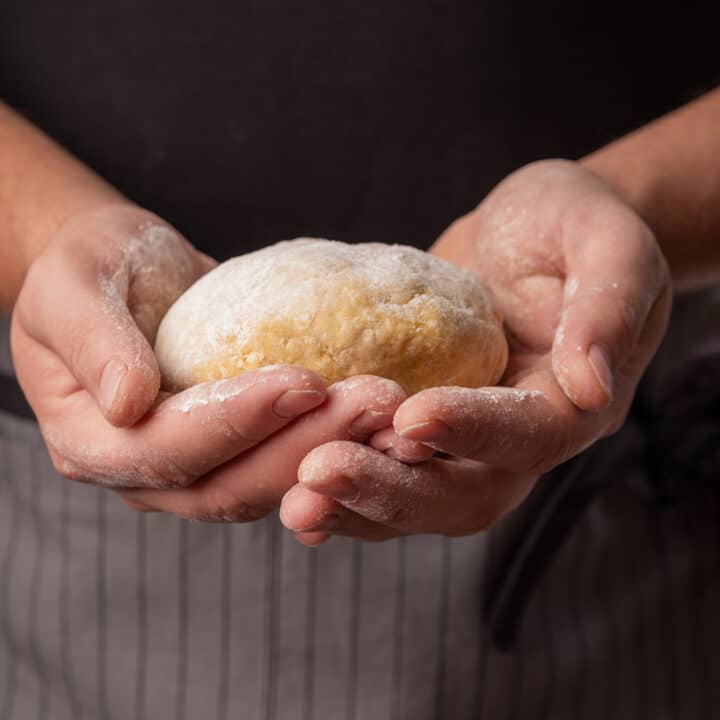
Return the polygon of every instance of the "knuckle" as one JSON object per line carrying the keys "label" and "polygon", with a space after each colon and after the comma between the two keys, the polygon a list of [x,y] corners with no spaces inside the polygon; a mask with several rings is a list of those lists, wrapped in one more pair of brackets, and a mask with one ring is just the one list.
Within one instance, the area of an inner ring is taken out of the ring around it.
{"label": "knuckle", "polygon": [[[73,329],[69,328],[65,328],[64,337],[64,345],[68,350],[67,360],[69,365],[70,370],[78,380],[82,382],[82,378],[78,376],[80,369],[87,364],[87,360],[93,348],[94,340],[92,334],[87,332],[84,326]],[[103,369],[103,365],[98,368],[98,380]]]}
{"label": "knuckle", "polygon": [[240,448],[253,446],[263,439],[260,437],[255,437],[249,434],[248,431],[246,420],[228,411],[223,414],[219,421],[220,431],[236,445]]}
{"label": "knuckle", "polygon": [[206,492],[202,504],[194,514],[193,519],[199,520],[219,522],[248,523],[261,519],[270,513],[270,509],[257,506],[225,490],[218,490],[211,493]]}
{"label": "knuckle", "polygon": [[623,297],[617,299],[616,303],[618,319],[617,329],[618,339],[623,349],[627,350],[634,344],[638,331],[638,318],[639,314],[638,309],[628,298]]}
{"label": "knuckle", "polygon": [[524,470],[533,475],[540,475],[546,473],[563,462],[570,457],[573,453],[574,446],[569,437],[563,432],[550,433],[545,442],[541,444],[531,460],[524,469]]}
{"label": "knuckle", "polygon": [[628,414],[627,410],[612,418],[602,434],[602,437],[609,437],[620,431],[625,424]]}
{"label": "knuckle", "polygon": [[247,523],[262,519],[270,513],[269,509],[255,506],[242,502],[234,502],[229,511],[224,518],[227,521],[237,523]]}
{"label": "knuckle", "polygon": [[25,275],[22,291],[23,299],[37,298],[38,294],[42,292],[47,286],[45,279],[47,275],[48,250],[40,254],[29,266]]}
{"label": "knuckle", "polygon": [[46,303],[47,287],[47,281],[43,279],[47,274],[45,269],[46,261],[44,252],[32,262],[26,272],[17,300],[13,315],[26,329],[37,329],[45,315],[41,310]]}
{"label": "knuckle", "polygon": [[91,482],[90,474],[84,469],[71,460],[49,448],[49,453],[52,465],[56,473],[65,479],[82,482]]}
{"label": "knuckle", "polygon": [[143,479],[143,485],[148,485],[154,488],[163,489],[171,489],[186,488],[196,479],[196,475],[186,468],[181,465],[178,460],[169,455],[165,455],[144,466],[137,469],[137,476]]}
{"label": "knuckle", "polygon": [[410,510],[407,506],[400,504],[396,504],[385,508],[381,511],[379,521],[385,523],[392,525],[405,523],[411,519],[412,514]]}

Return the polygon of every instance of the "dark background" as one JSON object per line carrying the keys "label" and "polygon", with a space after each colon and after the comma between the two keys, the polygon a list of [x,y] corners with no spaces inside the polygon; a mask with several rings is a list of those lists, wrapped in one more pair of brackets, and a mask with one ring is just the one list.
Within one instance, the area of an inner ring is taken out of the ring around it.
{"label": "dark background", "polygon": [[442,0],[407,2],[343,0],[260,0],[207,3],[163,0],[118,2],[24,0],[0,5],[0,95],[139,203],[163,215],[202,248],[222,258],[304,233],[349,241],[401,242],[426,247],[454,218],[472,208],[502,176],[528,161],[545,157],[579,157],[703,92],[720,78],[716,3],[705,2],[662,8],[658,2],[596,3]]}

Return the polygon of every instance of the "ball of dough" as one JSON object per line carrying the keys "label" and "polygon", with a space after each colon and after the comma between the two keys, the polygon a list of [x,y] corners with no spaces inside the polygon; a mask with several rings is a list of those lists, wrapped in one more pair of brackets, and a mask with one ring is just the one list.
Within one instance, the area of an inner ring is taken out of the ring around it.
{"label": "ball of dough", "polygon": [[430,386],[451,385],[474,387],[497,383],[504,370],[508,352],[500,316],[493,306],[489,292],[471,272],[409,246],[374,244],[351,245],[333,241],[303,238],[284,242],[226,261],[197,281],[172,305],[159,326],[155,349],[166,390],[179,391],[197,383],[229,377],[267,365],[291,364],[313,369],[330,383],[358,374],[373,374],[397,381],[409,395]]}

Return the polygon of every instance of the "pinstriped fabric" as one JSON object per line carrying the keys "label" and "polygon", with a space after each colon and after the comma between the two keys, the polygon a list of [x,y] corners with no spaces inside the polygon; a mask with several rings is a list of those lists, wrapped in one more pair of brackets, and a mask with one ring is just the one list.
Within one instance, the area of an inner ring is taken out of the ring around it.
{"label": "pinstriped fabric", "polygon": [[278,573],[280,562],[280,555],[282,547],[279,529],[276,524],[266,524],[267,546],[267,552],[265,568],[265,633],[263,647],[265,658],[264,663],[262,713],[264,720],[275,720],[277,713],[277,683],[279,611],[280,599],[278,593]]}
{"label": "pinstriped fabric", "polygon": [[183,720],[186,716],[187,703],[188,659],[188,549],[188,527],[186,523],[180,523],[178,527],[179,535],[177,550],[178,570],[177,602],[178,606],[177,619],[177,631],[178,645],[176,657],[176,667],[174,716],[179,720]]}
{"label": "pinstriped fabric", "polygon": [[112,494],[57,478],[34,425],[0,415],[0,720],[182,717],[299,720],[436,720],[565,720],[696,719],[714,717],[720,707],[713,671],[720,646],[720,495],[713,488],[663,511],[629,493],[622,483],[599,498],[555,560],[535,591],[512,653],[499,654],[489,645],[481,615],[487,568],[505,541],[503,526],[485,535],[456,539],[416,537],[373,546],[337,540],[318,550],[303,549],[278,525],[276,517],[242,527],[189,523],[158,514],[134,515]]}
{"label": "pinstriped fabric", "polygon": [[437,624],[436,635],[437,639],[436,654],[437,659],[435,679],[434,708],[434,720],[439,720],[444,717],[447,694],[447,674],[448,632],[449,596],[451,586],[452,552],[452,545],[449,538],[442,538],[442,560],[441,565],[442,571],[439,579],[440,595],[437,612]]}
{"label": "pinstriped fabric", "polygon": [[[428,628],[435,633],[437,640],[437,652],[444,659],[436,665],[436,691],[438,698],[434,710],[434,716],[443,718],[462,717],[475,717],[474,706],[476,689],[482,686],[480,679],[480,651],[484,642],[481,630],[482,600],[484,589],[486,549],[489,535],[442,541],[443,560],[441,585],[444,590],[440,598],[436,628]],[[412,669],[408,668],[405,673],[412,677]]]}
{"label": "pinstriped fabric", "polygon": [[394,601],[393,626],[392,675],[390,710],[390,720],[396,720],[402,716],[402,696],[400,690],[403,685],[403,656],[405,632],[405,611],[407,579],[407,540],[403,537],[398,540],[396,546],[396,563]]}
{"label": "pinstriped fabric", "polygon": [[37,711],[36,716],[38,720],[44,720],[48,716],[49,685],[42,649],[43,642],[40,633],[39,622],[40,618],[42,582],[44,578],[44,565],[46,558],[47,534],[43,523],[42,492],[44,484],[40,475],[38,465],[41,456],[37,453],[30,453],[30,460],[31,477],[30,510],[32,516],[33,528],[37,538],[37,545],[35,557],[30,572],[31,576],[30,593],[28,608],[28,623],[30,630],[30,640],[32,647],[32,660],[38,681],[37,700]]}
{"label": "pinstriped fabric", "polygon": [[[3,644],[7,649],[5,662],[0,664],[2,694],[0,696],[0,718],[6,719],[12,717],[16,695],[17,645],[12,619],[11,595],[17,554],[21,519],[16,511],[8,515],[7,522],[0,524],[6,530],[0,563],[0,607]],[[0,437],[3,451],[1,476],[2,482],[2,505],[15,508],[17,504],[14,497],[14,475],[15,461],[13,457],[12,437],[8,432],[5,437]]]}
{"label": "pinstriped fabric", "polygon": [[[486,717],[486,695],[488,668],[491,662],[492,650],[489,638],[479,625],[476,632],[477,644],[476,656],[477,660],[477,667],[475,676],[473,699],[473,715],[479,718]],[[494,533],[489,533],[487,539],[484,561],[487,566],[492,565],[495,550]],[[478,591],[478,597],[482,597],[482,593]],[[480,608],[478,608],[478,616],[480,613]]]}
{"label": "pinstriped fabric", "polygon": [[[513,668],[515,662],[514,655],[518,650],[518,645],[514,647],[512,652],[504,653],[496,652],[489,639],[483,639],[483,686],[481,690],[482,702],[479,717],[506,717],[514,701],[511,695],[512,686]],[[500,552],[502,537],[495,531],[491,537],[491,553],[490,563],[496,561],[491,557]],[[481,626],[481,632],[484,636],[485,627]]]}
{"label": "pinstriped fabric", "polygon": [[232,534],[227,532],[222,534],[221,573],[220,609],[222,619],[218,641],[219,648],[218,667],[218,720],[227,720],[229,709],[229,673],[231,648],[230,641],[233,604],[232,599]]}
{"label": "pinstriped fabric", "polygon": [[[14,681],[13,677],[14,663],[9,661],[14,652],[13,634],[10,617],[10,585],[17,544],[19,519],[16,512],[8,515],[6,522],[0,523],[0,635],[3,645],[6,649],[4,663],[0,663],[0,718],[7,717],[10,711],[8,707],[14,692]],[[15,489],[13,485],[15,470],[12,455],[12,441],[11,428],[7,427],[0,433],[0,505],[14,506],[13,494]],[[8,334],[6,324],[0,315],[0,369],[12,368],[8,343]]]}
{"label": "pinstriped fabric", "polygon": [[[439,578],[445,573],[443,545],[442,538],[422,537],[408,540],[408,589],[405,615],[407,626],[403,659],[405,664],[403,693],[405,717],[433,717],[435,705],[435,694],[437,690],[438,666],[441,661],[438,655],[438,617],[445,589],[440,586]],[[422,664],[416,663],[419,657],[426,658]]]}
{"label": "pinstriped fabric", "polygon": [[307,569],[307,575],[305,605],[305,646],[303,654],[304,671],[303,684],[302,720],[311,720],[315,717],[314,712],[315,668],[315,648],[317,633],[317,615],[316,611],[317,585],[317,553],[308,553],[306,557]]}
{"label": "pinstriped fabric", "polygon": [[349,592],[350,604],[350,618],[347,641],[349,662],[347,670],[345,711],[344,716],[350,720],[356,720],[357,714],[357,705],[359,634],[362,609],[361,600],[361,589],[363,549],[361,543],[352,543],[350,587]]}
{"label": "pinstriped fabric", "polygon": [[108,663],[108,651],[107,634],[108,630],[107,595],[107,583],[106,579],[107,565],[107,538],[106,513],[107,493],[96,491],[96,517],[97,523],[95,580],[96,578],[96,610],[97,614],[96,631],[96,658],[95,662],[97,675],[96,680],[98,715],[101,720],[106,720],[110,714],[107,685]]}
{"label": "pinstriped fabric", "polygon": [[[408,583],[410,576],[409,544],[405,542],[405,550],[400,550],[398,541],[388,544],[359,544],[361,553],[357,568],[361,570],[358,585],[360,592],[355,602],[359,610],[356,633],[357,652],[356,657],[357,678],[355,682],[355,715],[361,720],[372,718],[389,720],[398,707],[403,708],[407,706],[404,681],[405,673],[404,660],[410,633],[419,631],[408,626],[408,594],[402,591],[402,582]],[[400,681],[396,686],[393,682],[394,673],[398,673]],[[400,642],[395,641],[395,632],[401,634]],[[396,595],[400,587],[400,599]],[[348,668],[348,677],[352,671]]]}
{"label": "pinstriped fabric", "polygon": [[[716,622],[700,623],[720,599],[720,587],[707,579],[718,561],[715,507],[710,500],[660,512],[617,491],[602,499],[558,557],[538,588],[520,632],[516,651],[503,656],[490,649],[484,637],[479,608],[487,556],[502,534],[450,540],[424,537],[375,546],[334,541],[317,553],[296,546],[274,520],[238,528],[187,523],[157,515],[135,516],[111,495],[56,479],[37,440],[26,436],[2,438],[3,451],[12,455],[2,487],[3,522],[0,526],[0,564],[3,574],[3,656],[16,662],[0,664],[4,716],[16,720],[31,718],[179,716],[196,717],[204,705],[205,717],[348,718],[607,718],[672,717],[674,697],[677,718],[711,717],[716,691],[704,681],[720,630]],[[674,685],[670,697],[659,681]],[[28,471],[38,480],[22,484]],[[479,697],[483,713],[472,710]],[[168,563],[169,546],[177,563]]]}
{"label": "pinstriped fabric", "polygon": [[140,512],[137,517],[136,530],[136,595],[137,611],[135,673],[135,694],[134,715],[137,720],[144,720],[146,716],[146,679],[148,623],[146,597],[145,591],[147,580],[147,539],[146,516]]}
{"label": "pinstriped fabric", "polygon": [[69,567],[69,531],[70,497],[73,489],[71,484],[63,482],[61,490],[60,531],[59,585],[58,614],[60,645],[60,665],[62,672],[64,691],[71,717],[81,718],[82,713],[75,681],[74,663],[72,656],[72,638],[70,612],[69,585],[70,580]]}

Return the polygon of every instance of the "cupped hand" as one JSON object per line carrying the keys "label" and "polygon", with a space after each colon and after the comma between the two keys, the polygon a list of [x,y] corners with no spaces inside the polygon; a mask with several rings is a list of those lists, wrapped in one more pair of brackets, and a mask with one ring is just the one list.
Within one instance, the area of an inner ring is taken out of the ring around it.
{"label": "cupped hand", "polygon": [[[169,225],[156,216],[135,206],[117,203],[69,217],[29,268],[13,314],[11,338],[17,376],[44,430],[76,418],[72,410],[81,406],[89,415],[83,418],[86,431],[102,419],[116,427],[130,426],[143,416],[155,401],[160,388],[160,372],[151,346],[160,320],[171,304],[186,288],[215,265],[214,261],[197,251]],[[88,410],[94,405],[96,416]]]}
{"label": "cupped hand", "polygon": [[[276,386],[277,378],[266,386],[267,379],[277,372],[260,370],[216,383],[196,386],[165,401],[148,415],[144,423],[201,423],[205,429],[202,438],[198,438],[197,457],[202,459],[202,467],[190,467],[179,453],[175,461],[187,474],[189,480],[181,487],[124,489],[120,492],[132,506],[142,510],[164,511],[194,520],[243,522],[260,518],[279,506],[284,495],[297,481],[299,464],[313,449],[331,442],[348,442],[357,447],[387,437],[395,412],[407,397],[400,386],[391,381],[373,376],[357,376],[330,386],[321,405],[292,422],[248,416],[247,405],[250,394],[262,393],[271,398],[269,388]],[[396,438],[395,444],[401,446],[404,459],[414,461],[426,459],[433,452],[417,442]],[[280,369],[279,381],[286,381],[296,373],[310,385],[313,375],[299,368],[286,367]],[[225,446],[234,449],[236,456],[230,459],[219,454]],[[310,544],[325,539],[319,533],[307,538]]]}
{"label": "cupped hand", "polygon": [[[368,440],[377,431],[385,439],[395,411],[406,397],[398,386],[380,378],[359,377],[328,389],[318,375],[301,367],[275,366],[217,382],[199,385],[171,397],[160,391],[160,376],[152,345],[159,322],[171,303],[195,280],[216,265],[158,217],[133,206],[117,204],[78,215],[67,221],[30,268],[13,314],[12,347],[18,378],[35,412],[56,470],[65,477],[113,488],[135,509],[166,511],[197,520],[248,521],[261,517],[278,505],[284,493],[296,481],[299,461],[317,445],[339,439]],[[428,457],[427,448],[395,438],[406,457]],[[304,423],[292,422],[315,408]]]}
{"label": "cupped hand", "polygon": [[510,358],[501,388],[466,389],[449,387],[428,389],[406,400],[395,415],[394,428],[400,437],[421,442],[445,454],[419,464],[402,463],[377,450],[346,442],[332,442],[313,450],[300,467],[299,482],[284,498],[280,518],[303,541],[316,539],[318,531],[372,540],[412,533],[470,534],[487,528],[525,499],[539,476],[621,427],[639,380],[663,337],[672,301],[668,268],[650,229],[613,189],[579,164],[566,161],[544,161],[524,167],[504,180],[477,209],[450,226],[431,251],[475,272],[494,292],[510,345]]}
{"label": "cupped hand", "polygon": [[133,206],[116,204],[77,215],[66,222],[30,268],[13,313],[12,350],[19,381],[36,415],[57,472],[66,477],[116,488],[183,488],[262,441],[299,415],[323,403],[327,389],[318,375],[299,368],[279,368],[193,389],[163,401],[159,369],[151,346],[158,326],[168,307],[189,285],[215,265],[157,216]]}

